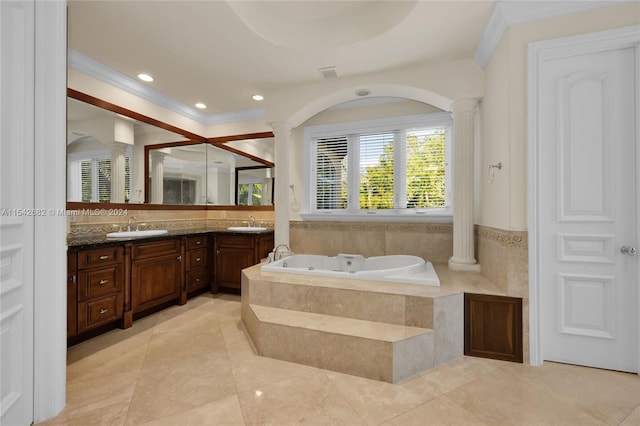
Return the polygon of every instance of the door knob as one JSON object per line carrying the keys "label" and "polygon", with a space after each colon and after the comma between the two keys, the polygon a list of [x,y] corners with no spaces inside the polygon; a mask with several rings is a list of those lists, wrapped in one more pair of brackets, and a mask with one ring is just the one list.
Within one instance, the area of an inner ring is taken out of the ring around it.
{"label": "door knob", "polygon": [[620,251],[623,255],[634,256],[637,254],[637,251],[635,247],[629,246],[622,246],[620,249]]}

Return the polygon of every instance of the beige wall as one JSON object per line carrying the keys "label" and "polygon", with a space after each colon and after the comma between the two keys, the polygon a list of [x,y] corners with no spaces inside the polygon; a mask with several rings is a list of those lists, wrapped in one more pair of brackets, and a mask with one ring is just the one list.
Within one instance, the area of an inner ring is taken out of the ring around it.
{"label": "beige wall", "polygon": [[480,209],[479,224],[506,230],[527,230],[527,66],[528,44],[532,42],[594,32],[640,24],[640,2],[631,2],[610,7],[594,9],[581,13],[514,25],[505,32],[493,56],[484,70],[485,94],[482,104],[482,129],[481,176],[486,177],[486,169],[489,163],[502,161],[504,169],[496,174],[495,180],[491,185],[483,177],[480,189]]}

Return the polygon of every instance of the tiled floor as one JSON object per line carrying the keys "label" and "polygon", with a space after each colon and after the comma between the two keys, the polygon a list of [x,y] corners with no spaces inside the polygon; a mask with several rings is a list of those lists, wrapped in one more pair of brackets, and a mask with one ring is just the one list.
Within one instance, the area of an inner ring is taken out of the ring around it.
{"label": "tiled floor", "polygon": [[396,385],[256,356],[241,326],[239,297],[202,295],[181,306],[175,306],[135,322],[129,330],[116,330],[70,348],[68,352],[67,406],[59,416],[41,424],[54,425],[267,425],[423,425],[640,425],[640,379],[637,375],[552,363],[539,367],[468,357],[460,358]]}

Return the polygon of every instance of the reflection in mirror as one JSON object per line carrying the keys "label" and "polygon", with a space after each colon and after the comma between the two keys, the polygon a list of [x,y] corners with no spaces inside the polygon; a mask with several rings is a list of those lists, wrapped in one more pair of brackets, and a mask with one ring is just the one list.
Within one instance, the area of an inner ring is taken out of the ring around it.
{"label": "reflection in mirror", "polygon": [[185,140],[183,136],[163,129],[72,98],[67,99],[67,201],[75,202],[128,203],[142,203],[144,199],[144,145]]}
{"label": "reflection in mirror", "polygon": [[253,167],[244,167],[236,169],[236,204],[248,206],[269,205],[273,205],[273,194],[274,188],[273,169],[265,166],[255,166]]}
{"label": "reflection in mirror", "polygon": [[[161,144],[157,146],[147,146],[148,156],[146,167],[148,171],[148,202],[152,204],[201,205],[235,205],[237,174],[236,169],[239,164],[243,165],[242,169],[256,169],[272,170],[266,166],[242,156],[209,144],[194,144],[190,142],[183,142],[179,144]],[[273,196],[269,195],[265,202],[258,202],[251,204],[244,203],[238,205],[271,205]],[[272,188],[272,184],[263,176],[259,183],[265,182],[265,187]]]}
{"label": "reflection in mirror", "polygon": [[[240,167],[273,167],[273,152],[274,140],[272,132],[254,133],[207,138],[69,88],[68,89],[67,115],[68,119],[67,163],[67,184],[68,202],[74,204],[71,208],[84,208],[77,205],[83,203],[146,203],[152,202],[163,206],[210,205],[229,207],[236,205],[236,179],[235,168]],[[161,209],[161,207],[146,206],[150,209]],[[150,193],[153,186],[156,193]]]}
{"label": "reflection in mirror", "polygon": [[153,204],[202,205],[208,204],[225,205],[233,205],[231,175],[235,167],[234,155],[227,151],[214,147],[209,144],[185,144],[176,146],[148,147],[148,171],[149,202]]}

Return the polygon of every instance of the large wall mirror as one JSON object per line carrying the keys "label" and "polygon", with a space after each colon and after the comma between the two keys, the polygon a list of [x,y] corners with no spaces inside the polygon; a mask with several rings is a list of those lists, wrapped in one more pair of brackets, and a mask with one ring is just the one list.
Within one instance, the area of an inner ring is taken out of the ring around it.
{"label": "large wall mirror", "polygon": [[[273,173],[273,134],[270,132],[212,138],[206,138],[69,89],[67,108],[67,201],[73,209],[85,203],[139,204],[139,208],[190,208],[211,207],[272,209]],[[252,179],[237,170],[270,170],[260,182],[251,182],[254,193],[250,202],[237,204],[239,190],[245,191],[245,184]],[[243,186],[239,189],[240,179]],[[264,187],[265,195],[260,192]]]}

